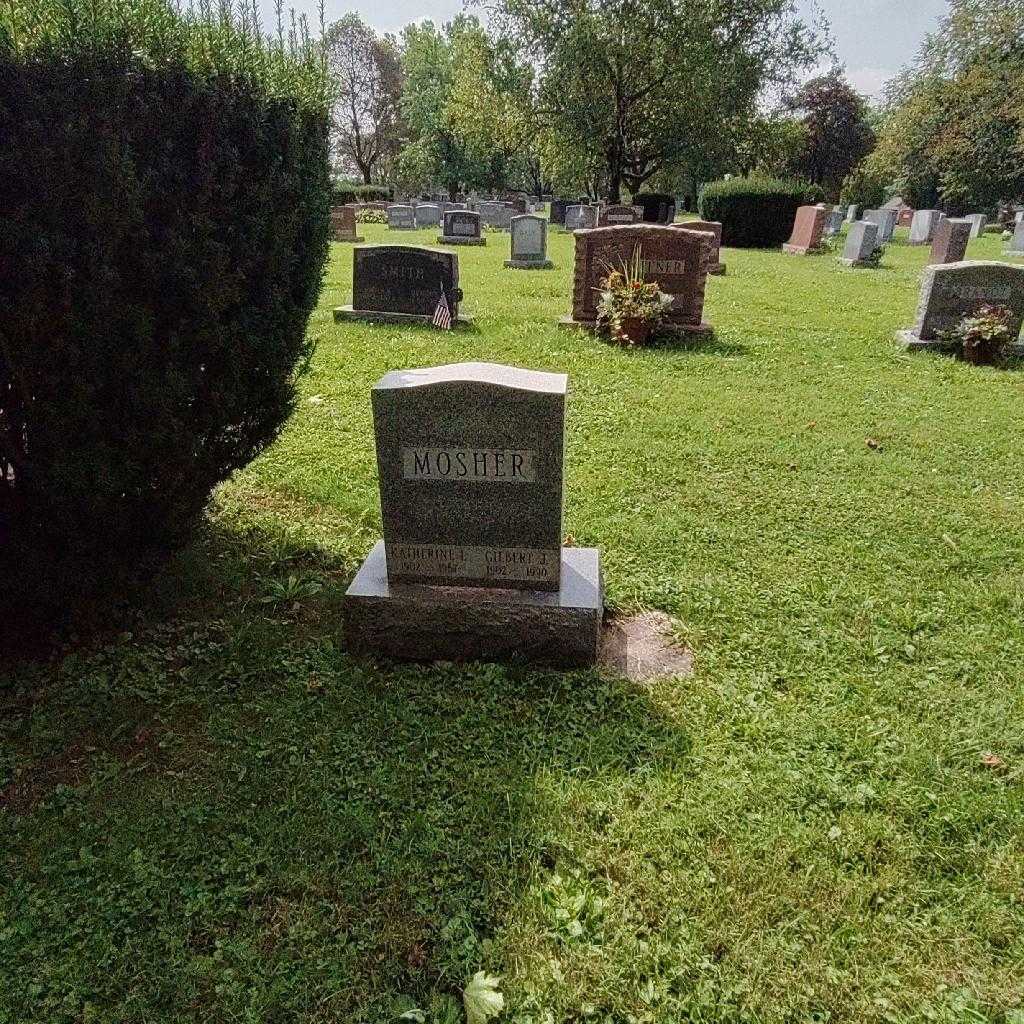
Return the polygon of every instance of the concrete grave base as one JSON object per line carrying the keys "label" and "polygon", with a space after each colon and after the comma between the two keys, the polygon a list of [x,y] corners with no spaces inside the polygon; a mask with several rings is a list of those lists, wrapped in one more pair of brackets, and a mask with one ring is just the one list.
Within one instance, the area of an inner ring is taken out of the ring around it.
{"label": "concrete grave base", "polygon": [[437,242],[441,244],[450,245],[483,246],[487,246],[487,239],[483,237],[476,238],[457,236],[450,236],[438,235]]}
{"label": "concrete grave base", "polygon": [[816,255],[824,252],[826,250],[822,247],[817,247],[811,248],[791,245],[787,243],[782,245],[782,252],[793,255]]}
{"label": "concrete grave base", "polygon": [[[432,315],[405,314],[397,312],[356,310],[350,305],[333,308],[333,317],[335,322],[352,321],[358,321],[374,323],[385,323],[403,325],[430,325],[433,319]],[[461,315],[453,323],[453,328],[472,325],[472,318]]]}
{"label": "concrete grave base", "polygon": [[407,661],[518,661],[560,668],[583,668],[596,664],[600,652],[603,615],[603,586],[598,549],[562,548],[561,590],[554,592],[394,584],[388,583],[384,541],[377,541],[345,594],[343,605],[345,639],[350,650],[360,655]]}
{"label": "concrete grave base", "polygon": [[[654,336],[663,335],[709,336],[713,334],[713,328],[709,322],[703,322],[699,325],[682,324],[673,322],[666,322],[659,326]],[[586,330],[595,333],[598,329],[596,321],[581,321],[574,319],[570,314],[559,319],[558,324],[561,328]]]}
{"label": "concrete grave base", "polygon": [[503,267],[511,269],[534,270],[546,270],[553,269],[554,265],[552,261],[548,260],[538,261],[510,260],[506,260]]}
{"label": "concrete grave base", "polygon": [[[954,349],[949,343],[938,339],[923,340],[911,330],[903,330],[896,333],[896,339],[907,352],[920,351],[931,351],[948,354],[953,354]],[[1010,346],[1010,353],[1016,357],[1024,356],[1024,342],[1017,342]]]}

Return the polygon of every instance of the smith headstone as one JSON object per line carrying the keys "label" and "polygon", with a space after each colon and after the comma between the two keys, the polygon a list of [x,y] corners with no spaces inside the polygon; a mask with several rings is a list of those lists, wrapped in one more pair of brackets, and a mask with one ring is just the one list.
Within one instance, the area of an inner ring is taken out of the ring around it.
{"label": "smith headstone", "polygon": [[984,305],[1004,306],[1012,312],[1011,333],[1014,340],[1018,338],[1024,318],[1024,268],[999,262],[965,261],[959,263],[926,267],[923,277],[916,324],[911,330],[900,332],[897,337],[909,348],[942,347],[941,333],[954,328],[962,319],[975,313]]}
{"label": "smith headstone", "polygon": [[515,269],[550,269],[553,265],[547,257],[547,222],[544,218],[530,214],[512,217],[510,224],[510,259],[505,262],[505,267]]}
{"label": "smith headstone", "polygon": [[458,255],[438,249],[410,246],[371,245],[353,249],[353,304],[334,309],[334,320],[356,319],[400,323],[413,322],[430,323],[438,306],[443,291],[453,323],[459,321],[459,303],[463,297],[459,284]]}
{"label": "smith headstone", "polygon": [[592,664],[598,655],[602,606],[599,554],[595,549],[562,548],[564,452],[567,377],[481,362],[390,372],[373,387],[372,400],[384,538],[370,553],[345,598],[346,641],[359,652],[413,660],[500,660],[516,658],[571,667]]}

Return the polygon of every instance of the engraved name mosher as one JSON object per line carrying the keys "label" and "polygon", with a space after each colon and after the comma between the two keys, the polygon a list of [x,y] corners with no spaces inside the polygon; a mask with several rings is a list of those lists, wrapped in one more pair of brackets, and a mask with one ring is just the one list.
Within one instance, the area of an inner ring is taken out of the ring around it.
{"label": "engraved name mosher", "polygon": [[418,446],[401,448],[403,479],[419,481],[493,482],[536,483],[536,452],[529,450],[487,449],[463,447]]}

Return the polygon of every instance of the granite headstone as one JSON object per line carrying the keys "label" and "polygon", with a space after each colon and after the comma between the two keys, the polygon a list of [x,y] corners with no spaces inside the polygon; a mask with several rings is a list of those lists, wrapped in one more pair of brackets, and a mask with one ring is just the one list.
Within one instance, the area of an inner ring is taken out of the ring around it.
{"label": "granite headstone", "polygon": [[687,230],[708,233],[714,235],[714,242],[709,259],[708,274],[714,276],[723,276],[726,272],[726,265],[720,260],[720,252],[722,232],[723,228],[721,222],[716,222],[700,220],[693,220],[676,223],[670,226],[678,230]]}
{"label": "granite headstone", "polygon": [[914,213],[910,228],[909,244],[917,246],[930,244],[934,240],[935,229],[942,218],[941,210],[918,210]]}
{"label": "granite headstone", "polygon": [[839,260],[845,266],[857,268],[867,267],[876,265],[871,258],[877,247],[878,225],[872,222],[866,221],[857,221],[850,226],[847,236],[843,255]]}
{"label": "granite headstone", "polygon": [[457,209],[453,209],[444,212],[442,233],[438,238],[439,243],[450,245],[485,246],[488,242],[481,232],[481,219],[479,214],[472,211]]}
{"label": "granite headstone", "polygon": [[515,269],[551,269],[553,265],[547,256],[547,221],[543,218],[529,213],[512,217],[510,224],[510,259],[504,262],[505,267]]}
{"label": "granite headstone", "polygon": [[332,241],[341,242],[350,242],[359,243],[365,240],[357,235],[356,216],[356,210],[350,206],[331,207],[330,216]]}
{"label": "granite headstone", "polygon": [[962,262],[965,258],[970,238],[971,226],[969,220],[941,218],[935,229],[929,261],[930,265],[938,265]]}
{"label": "granite headstone", "polygon": [[415,209],[410,205],[404,204],[398,204],[387,207],[388,227],[392,230],[415,230]]}
{"label": "granite headstone", "polygon": [[791,238],[782,248],[784,252],[797,255],[813,254],[822,251],[822,238],[828,210],[821,206],[804,205],[797,209]]}

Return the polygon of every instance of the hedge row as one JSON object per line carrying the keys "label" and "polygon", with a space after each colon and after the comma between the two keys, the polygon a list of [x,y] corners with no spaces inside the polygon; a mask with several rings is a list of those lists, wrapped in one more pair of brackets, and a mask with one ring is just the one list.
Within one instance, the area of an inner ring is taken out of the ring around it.
{"label": "hedge row", "polygon": [[722,241],[724,245],[743,248],[774,248],[782,245],[790,237],[797,209],[802,205],[821,202],[825,196],[819,187],[803,182],[768,179],[737,178],[707,184],[701,191],[698,206],[702,219],[722,222]]}
{"label": "hedge row", "polygon": [[[318,297],[330,234],[326,106],[315,53],[256,45],[240,26],[178,13],[160,0],[15,0],[0,22],[0,269],[0,406],[0,595],[21,602],[45,594],[59,602],[105,576],[186,541],[213,488],[272,441],[292,409],[294,374],[306,350],[306,324]],[[45,6],[49,17],[27,32],[26,21]]]}
{"label": "hedge row", "polygon": [[331,205],[344,205],[358,203],[389,201],[393,198],[394,190],[388,187],[373,185],[356,185],[346,182],[335,182],[332,186]]}

